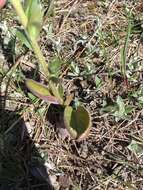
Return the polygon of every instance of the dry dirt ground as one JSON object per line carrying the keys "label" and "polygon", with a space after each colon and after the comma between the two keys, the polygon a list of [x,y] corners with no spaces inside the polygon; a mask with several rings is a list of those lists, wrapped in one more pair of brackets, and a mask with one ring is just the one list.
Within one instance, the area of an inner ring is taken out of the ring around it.
{"label": "dry dirt ground", "polygon": [[[39,42],[41,46],[42,51],[46,57],[48,63],[56,54],[66,63],[62,65],[60,77],[65,89],[66,94],[74,93],[75,102],[81,102],[90,112],[92,119],[92,128],[88,138],[82,141],[78,141],[67,138],[62,140],[57,127],[61,125],[58,119],[58,109],[47,104],[32,96],[28,91],[24,82],[24,78],[27,77],[43,82],[44,80],[38,70],[37,61],[32,52],[23,47],[14,37],[12,31],[18,24],[12,8],[9,4],[0,12],[1,17],[0,28],[0,80],[1,78],[0,120],[0,189],[5,190],[33,190],[37,189],[74,190],[143,190],[143,43],[143,5],[142,0],[65,0],[55,0],[54,4],[51,8],[51,12],[46,15],[43,28]],[[47,9],[48,5],[47,1],[43,1],[44,8]]]}

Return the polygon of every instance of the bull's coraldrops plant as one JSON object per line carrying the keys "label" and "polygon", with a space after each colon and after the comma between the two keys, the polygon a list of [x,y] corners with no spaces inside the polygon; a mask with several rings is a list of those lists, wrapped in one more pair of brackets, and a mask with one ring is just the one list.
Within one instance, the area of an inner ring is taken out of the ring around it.
{"label": "bull's coraldrops plant", "polygon": [[[10,0],[11,3],[19,19],[20,24],[21,23],[22,27],[17,29],[17,33],[16,34],[19,39],[24,44],[35,53],[36,58],[37,57],[40,69],[44,74],[45,75],[48,82],[48,86],[45,86],[31,79],[26,79],[26,85],[29,90],[35,95],[41,99],[44,100],[49,103],[62,105],[61,106],[65,109],[64,110],[63,118],[65,126],[73,139],[81,139],[86,138],[88,134],[91,127],[91,118],[89,112],[82,106],[78,106],[74,109],[71,105],[71,101],[72,101],[71,97],[65,97],[64,94],[64,90],[57,77],[53,78],[52,72],[54,68],[51,69],[52,65],[48,65],[45,60],[45,58],[42,53],[39,46],[37,41],[39,37],[41,28],[42,28],[43,14],[42,6],[40,2],[40,0],[25,0],[21,2],[20,0]],[[57,61],[57,65],[61,63]]]}

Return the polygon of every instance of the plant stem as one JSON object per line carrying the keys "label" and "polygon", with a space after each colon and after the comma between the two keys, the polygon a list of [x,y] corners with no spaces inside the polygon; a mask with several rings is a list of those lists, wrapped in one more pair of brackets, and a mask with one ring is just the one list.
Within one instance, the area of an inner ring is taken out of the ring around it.
{"label": "plant stem", "polygon": [[28,19],[24,11],[21,3],[20,0],[11,0],[11,4],[12,4],[16,12],[20,19],[20,21],[24,28],[26,33],[28,34],[28,38],[29,38],[34,52],[38,60],[40,65],[41,65],[41,68],[46,77],[50,76],[49,75],[49,74],[46,61],[44,56],[43,55],[37,42],[28,32],[27,29]]}
{"label": "plant stem", "polygon": [[130,12],[128,25],[127,30],[127,32],[124,45],[123,49],[121,51],[121,69],[124,79],[126,79],[126,67],[127,55],[127,51],[128,47],[131,34],[132,25],[131,18],[131,12]]}
{"label": "plant stem", "polygon": [[41,68],[44,74],[48,77],[49,75],[47,64],[45,58],[42,53],[38,44],[37,41],[31,38],[30,37],[32,47],[35,54],[41,66]]}
{"label": "plant stem", "polygon": [[28,22],[27,16],[25,15],[21,2],[18,0],[12,0],[10,1],[16,12],[20,19],[20,21],[24,28],[26,29]]}

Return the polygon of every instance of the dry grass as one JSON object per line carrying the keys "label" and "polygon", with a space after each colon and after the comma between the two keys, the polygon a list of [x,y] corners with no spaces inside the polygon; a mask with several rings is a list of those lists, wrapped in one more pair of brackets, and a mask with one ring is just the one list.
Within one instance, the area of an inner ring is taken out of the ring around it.
{"label": "dry grass", "polygon": [[[42,50],[48,62],[54,55],[58,55],[64,60],[73,64],[73,67],[79,69],[78,75],[68,64],[63,66],[61,77],[67,93],[74,93],[75,97],[85,105],[91,113],[93,126],[89,136],[86,140],[79,142],[70,139],[62,140],[56,129],[56,125],[60,125],[55,111],[54,122],[51,123],[47,113],[49,106],[38,100],[29,100],[23,81],[25,76],[43,80],[42,74],[37,73],[37,62],[31,53],[26,52],[18,62],[16,57],[16,65],[10,68],[10,64],[13,64],[12,60],[7,60],[7,57],[3,57],[2,77],[1,99],[4,99],[6,86],[9,88],[6,94],[6,109],[19,113],[28,130],[30,137],[35,144],[37,149],[42,156],[46,164],[52,182],[56,189],[72,189],[76,190],[80,189],[97,190],[110,190],[114,189],[121,190],[129,189],[134,190],[142,190],[143,186],[142,177],[143,179],[143,159],[142,155],[138,156],[135,152],[129,150],[128,146],[132,140],[143,143],[143,110],[143,100],[141,99],[143,96],[143,69],[142,36],[143,32],[142,23],[142,1],[120,1],[116,0],[112,1],[93,1],[81,0],[71,1],[67,0],[63,1],[59,0],[55,2],[55,7],[54,16],[47,17],[44,23],[45,28],[42,33],[40,41]],[[121,50],[124,46],[129,21],[128,14],[129,9],[133,12],[131,19],[132,25],[132,33],[128,45],[128,49],[126,57],[126,68],[127,80],[126,82],[121,72]],[[119,118],[114,111],[109,110],[105,112],[102,110],[107,106],[115,106],[118,96],[122,97],[125,107],[131,106],[132,110],[126,117]],[[9,17],[7,23],[14,24]],[[97,85],[97,76],[100,80],[100,85]],[[47,1],[43,1],[45,6],[47,5]],[[52,34],[49,28],[52,27]],[[7,34],[1,37],[6,38]],[[14,72],[11,72],[14,67]],[[15,124],[11,126],[14,128]]]}

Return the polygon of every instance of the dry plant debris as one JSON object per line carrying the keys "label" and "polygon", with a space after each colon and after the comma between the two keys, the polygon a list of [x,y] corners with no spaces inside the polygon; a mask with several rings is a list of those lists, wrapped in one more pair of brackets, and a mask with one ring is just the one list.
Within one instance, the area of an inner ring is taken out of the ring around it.
{"label": "dry plant debris", "polygon": [[[25,76],[43,82],[45,79],[41,72],[39,72],[37,61],[32,53],[22,46],[13,36],[13,29],[17,26],[17,22],[9,4],[1,10],[0,37],[0,76],[1,84],[0,91],[1,95],[0,100],[0,168],[6,167],[3,176],[0,173],[0,189],[44,189],[48,188],[40,180],[34,180],[32,176],[47,178],[41,166],[34,164],[42,162],[46,169],[49,175],[49,179],[56,190],[70,189],[77,190],[110,190],[114,189],[121,190],[129,189],[134,190],[143,190],[143,74],[143,54],[142,50],[143,44],[143,4],[141,0],[122,1],[116,0],[98,0],[94,1],[82,0],[63,0],[56,0],[49,13],[45,11],[45,18],[39,42],[48,63],[57,55],[65,62],[61,68],[61,73],[60,77],[66,91],[66,96],[71,94],[75,97],[74,104],[78,105],[80,101],[89,111],[92,117],[92,128],[89,136],[86,140],[80,141],[75,141],[68,138],[63,139],[57,126],[61,125],[57,107],[53,107],[40,100],[27,91],[24,82]],[[48,8],[48,1],[42,0],[45,10]],[[28,160],[30,156],[30,153],[34,165],[30,167]],[[124,68],[125,77],[120,69]],[[4,165],[4,161],[6,161],[8,168]],[[18,126],[22,126],[22,131],[18,128]],[[34,145],[35,152],[31,149]],[[131,25],[131,31],[127,30]],[[7,155],[6,159],[3,155]],[[122,51],[127,52],[122,54]]]}

